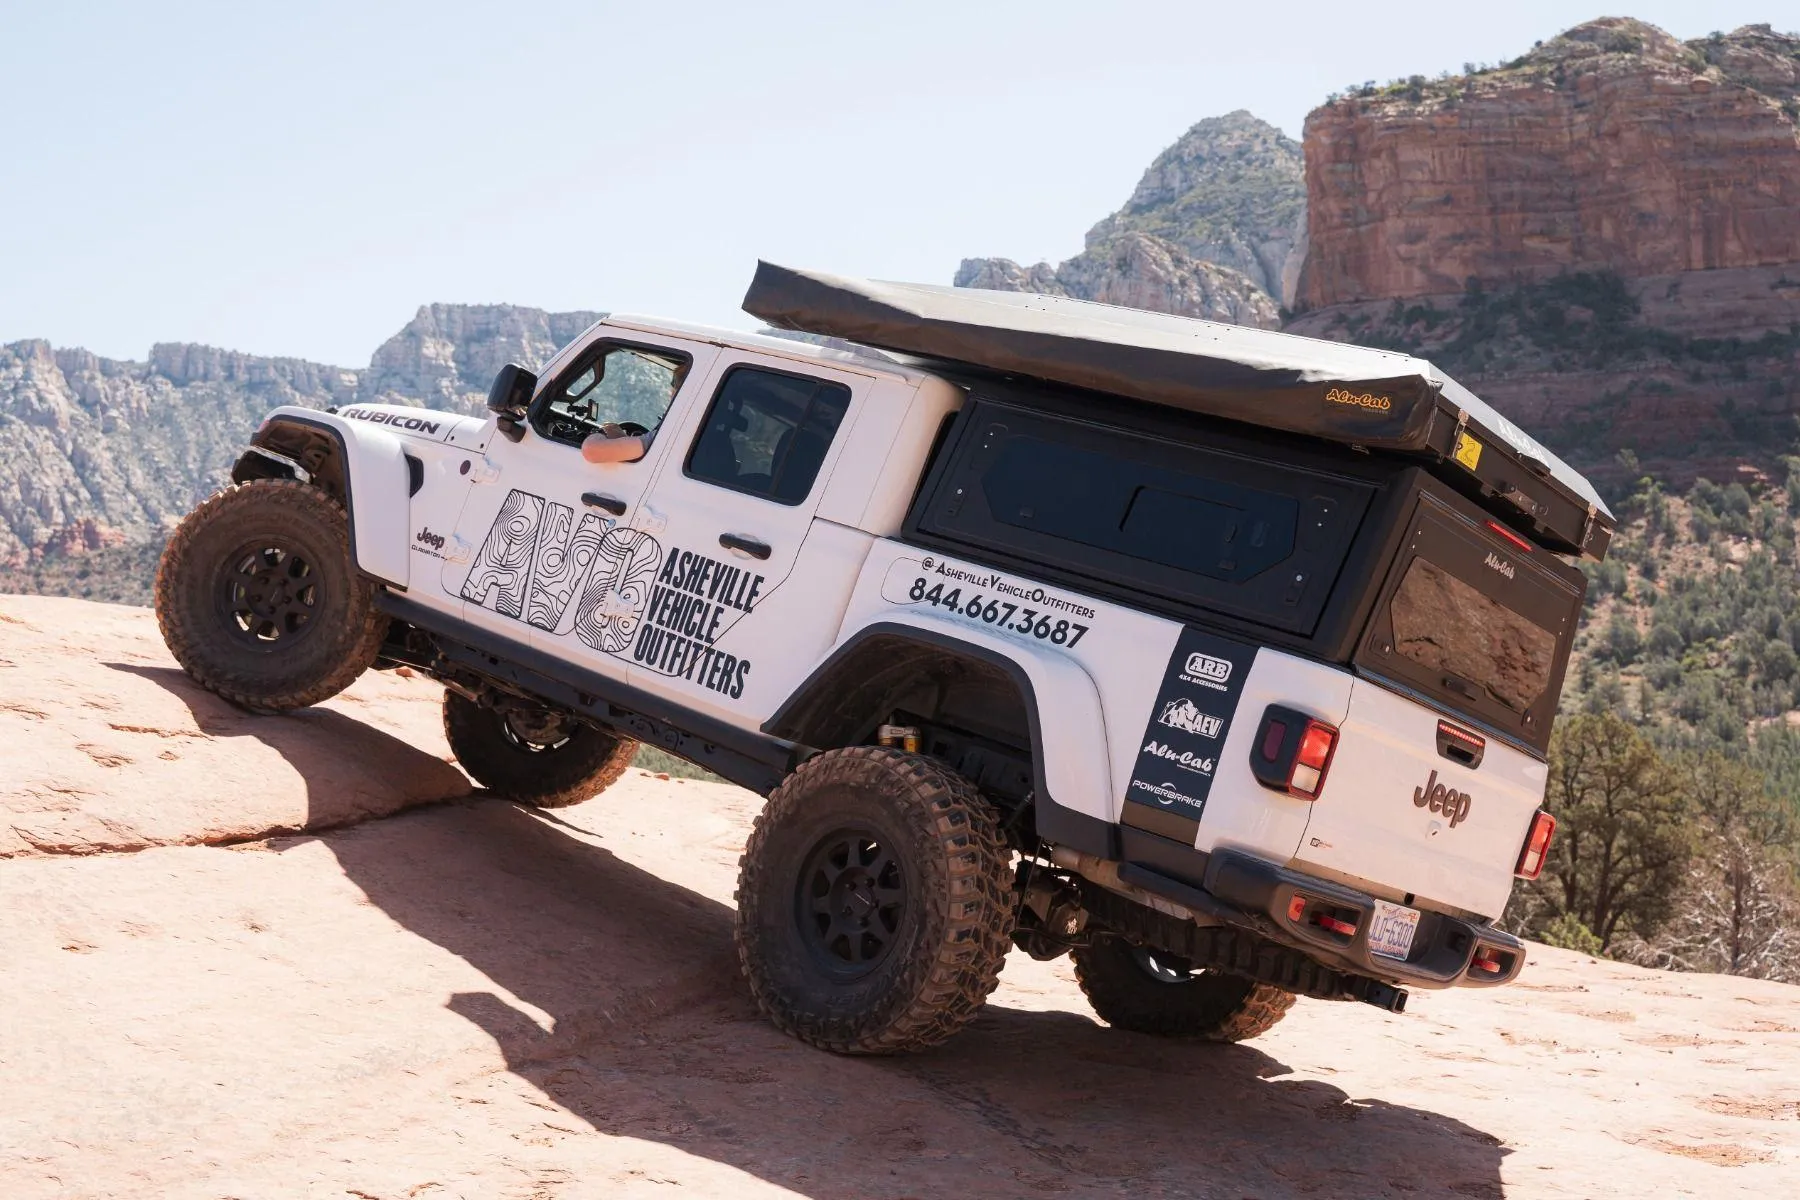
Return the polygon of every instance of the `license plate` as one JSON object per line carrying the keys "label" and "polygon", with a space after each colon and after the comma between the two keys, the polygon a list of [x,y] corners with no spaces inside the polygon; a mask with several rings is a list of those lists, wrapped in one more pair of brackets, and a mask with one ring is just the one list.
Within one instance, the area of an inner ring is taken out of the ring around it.
{"label": "license plate", "polygon": [[1375,910],[1369,931],[1369,946],[1372,953],[1403,960],[1409,955],[1420,917],[1420,911],[1376,899]]}

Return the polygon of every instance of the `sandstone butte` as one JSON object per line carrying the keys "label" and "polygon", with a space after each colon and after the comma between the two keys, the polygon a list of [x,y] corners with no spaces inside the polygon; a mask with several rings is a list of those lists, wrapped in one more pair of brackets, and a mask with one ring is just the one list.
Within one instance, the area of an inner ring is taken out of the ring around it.
{"label": "sandstone butte", "polygon": [[1800,38],[1757,25],[1684,43],[1643,22],[1608,17],[1572,29],[1502,67],[1451,78],[1356,89],[1310,113],[1304,135],[1309,234],[1289,332],[1404,348],[1432,359],[1606,486],[1632,487],[1638,470],[1615,459],[1627,447],[1666,484],[1683,487],[1697,475],[1731,477],[1748,458],[1763,469],[1793,444],[1800,378]]}
{"label": "sandstone butte", "polygon": [[1643,22],[1611,18],[1580,25],[1498,70],[1338,99],[1312,112],[1303,135],[1310,237],[1298,295],[1303,307],[1461,292],[1470,278],[1498,284],[1540,280],[1573,270],[1603,268],[1634,278],[1800,265],[1800,141],[1793,98],[1800,90],[1800,40],[1751,27],[1733,35],[1708,57],[1706,42],[1684,43]]}
{"label": "sandstone butte", "polygon": [[1791,1196],[1800,1171],[1800,989],[1727,977],[1663,974],[1538,947],[1520,985],[1493,993],[1419,993],[1401,1018],[1359,1006],[1306,1002],[1268,1036],[1240,1046],[1179,1045],[1105,1030],[1090,1017],[1065,965],[1013,958],[983,1018],[945,1050],[894,1062],[833,1058],[781,1037],[751,1010],[728,940],[734,870],[757,798],[725,785],[659,779],[639,770],[600,799],[543,815],[477,792],[446,758],[434,687],[421,679],[372,674],[329,705],[282,718],[244,716],[189,685],[163,650],[147,610],[0,595],[0,1047],[0,1197],[319,1197],[414,1198],[721,1196],[882,1197]]}

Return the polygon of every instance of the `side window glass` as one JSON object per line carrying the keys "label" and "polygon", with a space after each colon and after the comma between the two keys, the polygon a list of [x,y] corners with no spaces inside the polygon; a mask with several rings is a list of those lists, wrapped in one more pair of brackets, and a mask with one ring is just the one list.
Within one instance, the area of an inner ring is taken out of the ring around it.
{"label": "side window glass", "polygon": [[534,411],[532,425],[542,437],[576,446],[607,424],[622,426],[629,433],[655,433],[688,371],[690,360],[678,352],[619,345],[605,345],[585,356],[553,385]]}
{"label": "side window glass", "polygon": [[790,505],[802,503],[810,492],[851,399],[850,389],[839,383],[747,367],[735,367],[726,375],[711,403],[685,466],[688,476]]}

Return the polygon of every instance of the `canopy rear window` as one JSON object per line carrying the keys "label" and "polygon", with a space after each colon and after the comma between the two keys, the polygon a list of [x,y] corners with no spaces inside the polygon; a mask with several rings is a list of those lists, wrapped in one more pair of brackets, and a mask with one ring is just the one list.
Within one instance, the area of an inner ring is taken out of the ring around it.
{"label": "canopy rear window", "polygon": [[1523,549],[1426,493],[1422,494],[1355,661],[1357,666],[1422,696],[1437,705],[1541,752],[1546,747],[1582,598],[1580,574],[1537,548]]}
{"label": "canopy rear window", "polygon": [[1420,555],[1412,561],[1390,603],[1395,652],[1433,672],[1482,689],[1506,707],[1523,715],[1548,691],[1556,660],[1557,636]]}

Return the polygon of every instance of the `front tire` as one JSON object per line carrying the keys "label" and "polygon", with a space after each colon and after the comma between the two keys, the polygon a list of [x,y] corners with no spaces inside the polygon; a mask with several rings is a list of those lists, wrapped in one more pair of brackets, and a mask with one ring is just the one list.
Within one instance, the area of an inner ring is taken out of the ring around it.
{"label": "front tire", "polygon": [[1129,944],[1121,938],[1102,936],[1089,945],[1071,952],[1078,983],[1098,1016],[1113,1028],[1159,1036],[1235,1043],[1259,1036],[1279,1022],[1295,1002],[1295,994],[1253,980],[1212,971],[1191,969],[1183,959]]}
{"label": "front tire", "polygon": [[161,558],[155,584],[155,608],[164,641],[177,661],[197,683],[236,704],[256,712],[277,713],[315,704],[343,690],[375,662],[389,621],[374,608],[376,585],[354,569],[351,558],[345,508],[325,491],[291,480],[261,479],[227,488],[202,502],[176,529]]}
{"label": "front tire", "polygon": [[931,759],[886,748],[854,747],[821,753],[804,763],[771,795],[750,836],[740,864],[735,942],[753,997],[777,1028],[817,1047],[844,1054],[890,1054],[920,1050],[942,1043],[971,1020],[997,984],[1012,930],[1010,853],[993,811],[970,782]]}
{"label": "front tire", "polygon": [[607,733],[550,710],[519,707],[506,711],[484,707],[447,688],[442,702],[446,739],[459,764],[483,787],[536,808],[558,808],[580,803],[601,793],[621,778],[630,764],[639,744],[634,740]]}

